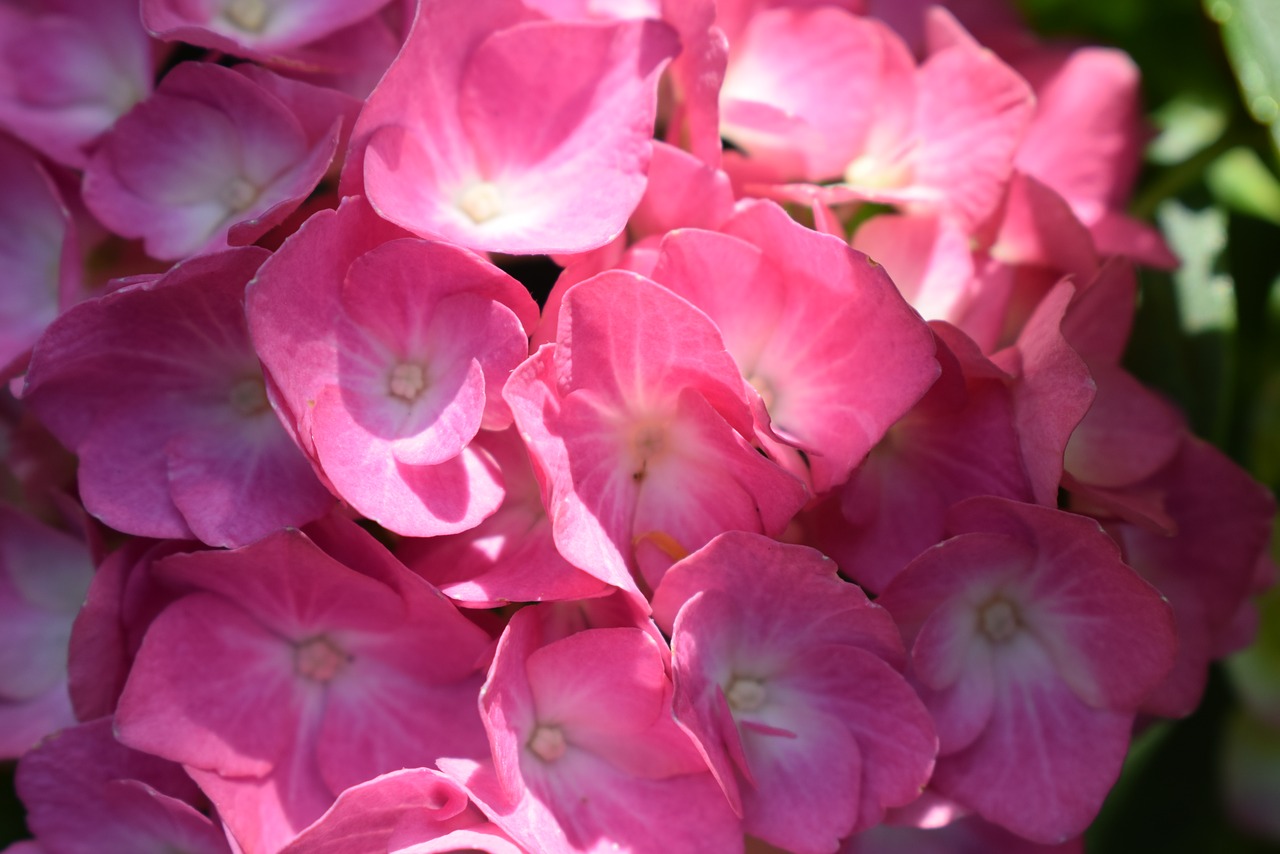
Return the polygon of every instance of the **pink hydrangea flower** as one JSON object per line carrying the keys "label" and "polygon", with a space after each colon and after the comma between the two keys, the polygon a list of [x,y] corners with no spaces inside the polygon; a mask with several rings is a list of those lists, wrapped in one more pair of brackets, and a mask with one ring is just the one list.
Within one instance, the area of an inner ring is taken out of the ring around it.
{"label": "pink hydrangea flower", "polygon": [[[749,159],[728,158],[725,165],[745,191],[798,201],[820,198],[833,203],[860,200],[883,202],[950,216],[969,229],[993,213],[1011,173],[1014,154],[1032,114],[1033,98],[1029,87],[1016,72],[967,36],[930,53],[919,67],[897,34],[875,19],[856,17],[836,8],[774,9],[757,12],[732,45],[721,98],[721,132],[748,153]],[[835,179],[838,183],[821,189],[814,184]]]}
{"label": "pink hydrangea flower", "polygon": [[444,243],[411,239],[384,241],[397,231],[374,216],[362,200],[352,198],[337,211],[321,211],[284,244],[258,275],[247,296],[249,321],[256,346],[276,392],[293,418],[292,428],[334,491],[362,514],[401,534],[428,537],[470,529],[495,511],[503,498],[502,483],[491,460],[471,444],[479,430],[508,427],[512,417],[499,392],[509,373],[528,355],[528,335],[537,319],[536,304],[515,280],[475,254]]}
{"label": "pink hydrangea flower", "polygon": [[835,852],[841,838],[879,823],[886,808],[912,802],[930,775],[937,744],[929,714],[898,670],[905,661],[897,629],[886,612],[869,602],[859,588],[838,578],[833,563],[812,549],[778,543],[757,535],[729,531],[671,568],[654,596],[655,620],[672,638],[675,714],[694,738],[742,819],[747,833],[794,852]]}
{"label": "pink hydrangea flower", "polygon": [[979,353],[977,347],[958,330],[936,321],[933,325],[942,375],[918,404],[890,428],[888,434],[826,505],[803,517],[810,542],[836,559],[844,572],[867,590],[879,592],[917,555],[944,538],[946,512],[953,504],[970,497],[988,494],[1027,502],[1033,497],[1014,416],[1017,403],[1014,381]]}
{"label": "pink hydrangea flower", "polygon": [[[166,75],[155,93],[113,127],[88,164],[84,185],[84,201],[97,218],[119,235],[143,239],[149,255],[164,260],[176,260],[236,243],[251,243],[285,218],[317,186],[337,148],[342,113],[335,110],[327,122],[315,122],[259,81],[272,76],[267,72],[242,73],[210,63],[183,63]],[[304,84],[281,84],[295,90]]]}
{"label": "pink hydrangea flower", "polygon": [[310,529],[332,556],[298,530],[281,531],[241,550],[174,555],[157,564],[155,573],[192,591],[164,609],[148,629],[120,699],[115,727],[124,744],[183,764],[219,808],[241,846],[248,851],[274,850],[316,819],[342,790],[396,768],[429,766],[442,756],[479,756],[483,750],[483,731],[473,709],[480,682],[479,666],[489,637],[458,614],[436,590],[408,571],[352,523],[335,519]]}
{"label": "pink hydrangea flower", "polygon": [[640,595],[632,570],[640,569],[649,585],[655,585],[666,565],[728,529],[778,534],[806,498],[802,483],[762,455],[748,441],[755,431],[741,375],[708,316],[671,292],[635,274],[614,271],[601,274],[570,289],[563,298],[557,343],[543,346],[514,372],[504,391],[522,436],[547,480],[547,501],[557,547],[571,563],[612,585]]}
{"label": "pink hydrangea flower", "polygon": [[155,52],[153,44],[140,24],[136,0],[50,0],[36,4],[0,3],[0,125],[51,159],[81,169],[98,138],[152,90]]}
{"label": "pink hydrangea flower", "polygon": [[1095,509],[1135,570],[1167,597],[1175,616],[1179,642],[1174,668],[1143,704],[1143,712],[1168,717],[1181,717],[1191,713],[1199,703],[1207,683],[1209,663],[1248,644],[1256,618],[1249,599],[1273,583],[1265,563],[1276,508],[1274,496],[1216,448],[1187,434],[1170,462],[1146,480],[1134,485],[1136,491],[1156,493],[1169,524],[1168,530],[1143,520],[1127,520],[1103,509]]}
{"label": "pink hydrangea flower", "polygon": [[493,755],[493,765],[448,761],[441,768],[462,782],[491,820],[527,849],[546,853],[615,851],[662,852],[741,851],[742,838],[737,821],[690,739],[676,724],[671,712],[672,686],[666,671],[666,649],[648,632],[636,627],[590,629],[545,642],[536,609],[516,613],[501,639],[480,700]]}
{"label": "pink hydrangea flower", "polygon": [[212,545],[245,545],[280,526],[302,524],[323,514],[332,501],[278,421],[266,397],[261,370],[250,345],[243,313],[243,288],[267,255],[264,250],[249,247],[206,256],[178,265],[162,277],[136,282],[73,308],[55,321],[35,346],[22,399],[78,458],[80,495],[88,511],[113,528],[144,536],[201,540]]}
{"label": "pink hydrangea flower", "polygon": [[740,208],[719,234],[684,228],[664,239],[652,277],[708,314],[717,326],[742,375],[763,406],[762,441],[774,439],[807,452],[805,475],[817,495],[844,481],[886,431],[936,379],[938,370],[928,329],[900,297],[882,269],[838,240],[800,226],[775,204],[762,202]]}
{"label": "pink hydrangea flower", "polygon": [[1135,713],[1173,664],[1176,641],[1172,612],[1157,591],[1121,561],[1118,548],[1093,520],[1049,508],[984,497],[957,504],[948,516],[949,529],[957,535],[920,555],[890,584],[877,601],[891,612],[911,651],[910,674],[934,719],[942,748],[930,787],[1007,829],[1040,843],[1060,842],[1083,831],[1094,818],[1125,757]]}
{"label": "pink hydrangea flower", "polygon": [[425,4],[403,50],[369,100],[355,130],[355,145],[344,174],[345,192],[364,192],[378,213],[423,237],[437,237],[474,249],[512,253],[580,252],[603,245],[620,232],[643,193],[656,108],[658,75],[677,48],[673,32],[659,21],[634,21],[606,24],[541,21],[516,0],[486,0],[464,4]]}

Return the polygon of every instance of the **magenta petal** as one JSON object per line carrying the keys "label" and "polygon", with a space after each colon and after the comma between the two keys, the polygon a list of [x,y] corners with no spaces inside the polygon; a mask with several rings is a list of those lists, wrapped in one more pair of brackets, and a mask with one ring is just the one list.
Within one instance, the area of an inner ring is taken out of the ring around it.
{"label": "magenta petal", "polygon": [[[332,496],[318,483],[314,471],[273,417],[258,424],[219,424],[211,417],[200,429],[191,431],[167,444],[169,493],[196,538],[211,545],[233,547],[253,542],[280,528],[322,516],[333,504]],[[260,496],[251,515],[241,511],[245,495],[252,492]]]}
{"label": "magenta petal", "polygon": [[1026,617],[1061,677],[1087,705],[1102,709],[1135,708],[1172,665],[1176,643],[1172,612],[1155,589],[1120,560],[1119,549],[1094,520],[1052,509],[991,498],[976,498],[955,506],[949,518],[953,527],[1031,531],[1038,553],[1035,571],[1026,579]]}
{"label": "magenta petal", "polygon": [[365,445],[350,427],[351,420],[338,389],[330,387],[319,393],[314,418],[317,457],[338,492],[363,514],[395,532],[411,536],[431,536],[469,530],[496,510],[504,496],[499,472],[484,452],[467,447],[458,455],[438,465],[406,465],[391,457],[361,456]]}
{"label": "magenta petal", "polygon": [[[240,545],[237,536],[258,537],[271,528],[308,522],[328,504],[321,486],[311,479],[297,449],[288,440],[265,396],[261,373],[244,325],[243,290],[267,254],[253,246],[184,261],[160,278],[135,282],[71,309],[55,321],[34,351],[23,397],[58,439],[80,455],[79,483],[86,508],[111,526],[131,533],[166,538],[190,538],[196,527],[213,542]],[[252,488],[244,486],[245,477],[253,477]],[[280,484],[259,477],[281,478]]]}
{"label": "magenta petal", "polygon": [[1061,480],[1064,454],[1072,432],[1085,416],[1094,398],[1096,389],[1085,363],[1064,337],[1060,327],[1074,293],[1074,286],[1062,281],[1042,300],[1020,335],[1016,346],[1001,355],[1013,353],[1019,358],[1019,383],[1015,400],[1015,423],[1022,442],[1024,457],[1036,500],[1047,506],[1056,506],[1058,486]]}
{"label": "magenta petal", "polygon": [[115,730],[122,741],[129,746],[190,765],[236,776],[266,774],[278,759],[293,719],[297,714],[292,645],[219,597],[196,593],[171,606],[151,625],[120,700]]}
{"label": "magenta petal", "polygon": [[[831,716],[850,732],[859,749],[861,781],[855,830],[867,829],[881,821],[887,808],[901,806],[915,800],[929,776],[937,750],[933,722],[920,699],[895,668],[868,651],[837,644],[813,647],[810,659],[799,664],[793,672],[777,680],[778,691],[790,693],[797,705],[805,702]],[[804,737],[804,729],[797,724],[794,728]],[[809,749],[820,753],[825,750],[815,745]],[[764,776],[753,766],[757,780]]]}
{"label": "magenta petal", "polygon": [[[742,791],[754,781],[737,725],[723,692],[721,681],[728,678],[729,656],[733,652],[727,649],[728,633],[713,634],[710,638],[699,637],[697,633],[684,631],[684,620],[699,621],[699,613],[705,609],[701,602],[706,594],[698,593],[689,599],[676,618],[679,628],[672,637],[672,676],[674,684],[673,708],[680,723],[689,733],[736,814],[742,816]],[[743,775],[746,786],[738,784],[738,771]]]}
{"label": "magenta petal", "polygon": [[[296,742],[291,741],[284,750],[289,761],[280,763],[266,777],[227,777],[214,772],[187,766],[187,772],[208,798],[224,823],[228,834],[244,852],[277,851],[323,815],[334,800],[334,795],[323,784],[314,768],[314,759],[307,751],[298,751]],[[297,736],[306,739],[314,736],[311,722],[305,722]]]}
{"label": "magenta petal", "polygon": [[639,629],[599,629],[580,632],[535,651],[529,658],[526,667],[539,722],[560,725],[570,746],[585,749],[631,775],[658,778],[704,770],[687,737],[675,727],[668,710],[670,690],[663,653],[649,634]]}
{"label": "magenta petal", "polygon": [[1012,170],[1014,155],[1033,113],[1034,97],[1026,81],[989,51],[972,43],[958,44],[934,54],[920,67],[918,82],[917,130],[922,141],[914,181],[919,185],[940,191],[950,212],[972,228],[995,210]]}
{"label": "magenta petal", "polygon": [[[463,782],[487,816],[526,849],[553,854],[567,852],[601,852],[619,849],[640,851],[651,848],[655,826],[663,828],[662,850],[674,854],[701,854],[708,851],[731,853],[743,851],[741,827],[709,774],[691,774],[658,780],[626,776],[607,762],[584,752],[572,775],[543,781],[517,804],[505,806],[493,799],[494,786],[484,779],[492,776],[480,768]],[[449,764],[445,769],[461,771],[467,766]]]}
{"label": "magenta petal", "polygon": [[[298,530],[283,530],[252,545],[232,551],[204,551],[172,556],[157,564],[154,571],[165,581],[214,593],[227,602],[234,602],[263,626],[268,626],[285,639],[301,639],[316,629],[336,627],[374,631],[392,629],[406,618],[403,603],[386,585],[344,565],[323,552]],[[367,555],[355,565],[364,566],[373,560]]]}
{"label": "magenta petal", "polygon": [[[682,228],[664,239],[654,277],[707,313],[716,323],[740,371],[764,401],[772,430],[789,443],[809,451],[814,492],[824,492],[846,479],[856,464],[938,376],[933,343],[918,315],[903,302],[883,270],[839,240],[802,228],[774,203],[746,204],[724,227],[732,236]],[[884,365],[882,370],[865,370],[871,362]]]}
{"label": "magenta petal", "polygon": [[0,702],[0,757],[7,759],[17,759],[26,754],[43,740],[62,728],[74,726],[77,722],[65,682],[58,683],[33,696],[12,702],[6,701]]}
{"label": "magenta petal", "polygon": [[803,734],[795,739],[757,733],[744,726],[743,747],[756,784],[743,789],[744,831],[795,852],[830,852],[836,850],[839,839],[850,832],[856,822],[862,787],[863,762],[859,744],[841,720],[822,709],[797,707],[789,710],[789,721]]}
{"label": "magenta petal", "polygon": [[[532,653],[526,664],[531,692],[540,717],[558,721],[573,728],[575,733],[584,730],[596,730],[601,735],[640,731],[652,725],[662,710],[667,676],[652,638],[644,631],[619,631],[603,629],[578,633]],[[615,664],[624,661],[634,664],[625,671],[617,673]]]}
{"label": "magenta petal", "polygon": [[[436,43],[427,32],[445,13],[421,15],[400,57],[371,99],[372,108],[356,134],[369,133],[363,169],[369,199],[382,215],[424,236],[439,236],[470,248],[518,253],[581,252],[605,244],[618,233],[642,196],[650,153],[658,74],[677,48],[673,32],[658,21],[636,21],[605,25],[535,22],[510,26],[519,16],[509,5],[491,3],[489,9],[468,8],[472,23],[458,30],[458,38]],[[487,19],[490,30],[476,26]]]}
{"label": "magenta petal", "polygon": [[751,419],[747,410],[740,372],[727,351],[718,329],[707,315],[684,299],[636,274],[609,270],[575,286],[566,295],[561,314],[559,338],[563,347],[556,360],[556,381],[564,389],[590,388],[600,393],[608,403],[621,402],[642,411],[658,401],[651,400],[657,388],[670,401],[685,387],[694,387],[744,435],[751,434]]}
{"label": "magenta petal", "polygon": [[[317,734],[316,750],[320,772],[331,789],[341,791],[378,774],[404,766],[433,765],[441,757],[479,757],[487,753],[482,723],[476,708],[481,681],[480,676],[447,684],[437,684],[407,662],[391,660],[384,650],[366,649],[356,639],[345,646],[362,663],[330,687],[323,721]],[[416,661],[430,655],[432,648],[410,642]]]}
{"label": "magenta petal", "polygon": [[65,306],[60,298],[61,285],[65,282],[79,286],[78,249],[70,217],[50,176],[32,153],[5,137],[0,137],[0,218],[9,233],[0,245],[0,261],[6,270],[6,286],[0,293],[0,369],[30,348],[45,328]]}
{"label": "magenta petal", "polygon": [[438,771],[425,768],[411,768],[385,774],[344,791],[322,817],[282,850],[280,854],[342,854],[355,851],[392,851],[406,847],[395,843],[406,834],[405,825],[420,831],[423,838],[434,835],[435,825],[443,829],[452,826],[447,823],[465,811],[469,803],[469,796],[459,785]]}
{"label": "magenta petal", "polygon": [[129,852],[179,850],[196,854],[226,854],[229,850],[221,829],[193,806],[200,794],[178,765],[123,747],[112,735],[112,720],[104,718],[66,729],[23,757],[15,780],[18,793],[27,807],[26,823],[42,843],[39,851],[91,854],[106,851]]}
{"label": "magenta petal", "polygon": [[362,198],[345,198],[337,211],[320,211],[305,222],[264,264],[246,290],[246,310],[254,347],[279,391],[282,403],[299,427],[298,440],[304,450],[311,451],[310,404],[318,388],[336,373],[337,355],[331,342],[345,272],[358,257],[385,242],[405,236],[405,232],[376,217]]}
{"label": "magenta petal", "polygon": [[997,677],[998,697],[991,723],[980,739],[965,750],[940,760],[931,783],[937,790],[1020,835],[1042,843],[1059,843],[1082,832],[1089,825],[1117,776],[1128,746],[1132,713],[1101,711],[1087,707],[1064,685],[1053,677],[1049,663],[1043,659],[1000,666]]}
{"label": "magenta petal", "polygon": [[1145,388],[1137,379],[1118,366],[1091,364],[1091,371],[1097,387],[1097,393],[1088,412],[1072,434],[1065,451],[1065,466],[1071,476],[1092,486],[1103,488],[1124,487],[1145,479],[1169,462],[1178,450],[1183,433],[1183,419],[1178,410],[1161,397]]}

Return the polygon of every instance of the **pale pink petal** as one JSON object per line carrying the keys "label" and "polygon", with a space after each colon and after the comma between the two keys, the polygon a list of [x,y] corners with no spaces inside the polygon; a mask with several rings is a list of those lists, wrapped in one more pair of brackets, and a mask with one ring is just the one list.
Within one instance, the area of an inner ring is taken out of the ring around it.
{"label": "pale pink petal", "polygon": [[263,775],[273,768],[301,696],[295,695],[294,650],[287,640],[278,636],[220,597],[196,593],[169,607],[150,627],[120,700],[115,729],[124,744],[172,760],[233,776]]}

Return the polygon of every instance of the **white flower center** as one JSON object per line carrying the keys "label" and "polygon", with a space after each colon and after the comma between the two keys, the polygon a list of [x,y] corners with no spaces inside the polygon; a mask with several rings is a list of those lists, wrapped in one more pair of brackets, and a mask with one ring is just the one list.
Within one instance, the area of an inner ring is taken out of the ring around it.
{"label": "white flower center", "polygon": [[417,399],[426,388],[426,377],[423,365],[407,362],[396,365],[391,372],[388,381],[388,389],[391,395],[411,402]]}
{"label": "white flower center", "polygon": [[232,0],[224,7],[224,12],[228,20],[236,27],[246,32],[259,33],[263,30],[271,10],[266,0]]}
{"label": "white flower center", "polygon": [[295,672],[312,681],[323,684],[330,681],[341,672],[350,661],[350,657],[329,639],[322,635],[305,640],[296,645],[294,658]]}
{"label": "white flower center", "polygon": [[567,750],[567,743],[560,727],[551,725],[538,725],[528,743],[529,749],[542,760],[548,762],[553,762],[564,756]]}
{"label": "white flower center", "polygon": [[764,377],[758,374],[754,374],[748,378],[748,382],[759,394],[767,410],[772,410],[775,404],[776,398],[776,394],[772,383]]}
{"label": "white flower center", "polygon": [[244,178],[238,176],[231,179],[223,190],[222,197],[223,204],[232,212],[239,212],[245,210],[258,198],[259,192],[258,188]]}
{"label": "white flower center", "polygon": [[726,697],[732,709],[736,712],[753,712],[759,710],[764,704],[768,696],[763,682],[757,679],[737,677],[732,681],[726,693]]}
{"label": "white flower center", "polygon": [[1010,602],[1002,597],[996,597],[982,607],[979,618],[982,632],[992,641],[999,643],[1006,641],[1019,631],[1022,624],[1016,607]]}
{"label": "white flower center", "polygon": [[632,477],[635,482],[642,482],[647,474],[649,464],[662,457],[666,452],[668,445],[667,431],[663,425],[651,422],[645,422],[636,426],[631,430],[629,438],[630,451],[633,463]]}
{"label": "white flower center", "polygon": [[255,416],[268,410],[270,406],[266,393],[263,379],[259,377],[249,377],[238,382],[232,386],[229,396],[231,407],[236,414],[245,417]]}
{"label": "white flower center", "polygon": [[495,218],[502,213],[502,199],[497,187],[487,182],[481,182],[470,187],[464,192],[458,202],[458,206],[474,223],[479,224]]}

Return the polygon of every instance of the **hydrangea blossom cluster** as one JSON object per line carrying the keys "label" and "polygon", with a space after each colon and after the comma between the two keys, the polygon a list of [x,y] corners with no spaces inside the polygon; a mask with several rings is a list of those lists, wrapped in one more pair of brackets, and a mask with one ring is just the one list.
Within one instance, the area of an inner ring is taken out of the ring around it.
{"label": "hydrangea blossom cluster", "polygon": [[[628,852],[1075,850],[1117,776],[1136,727],[1195,709],[1211,662],[1249,641],[1253,594],[1270,583],[1271,497],[1122,367],[1136,296],[1133,266],[1177,264],[1157,232],[1124,214],[1143,138],[1135,66],[1116,50],[1040,43],[996,0],[930,8],[914,0],[203,0],[2,0],[0,35],[0,366],[7,382],[0,550],[0,735],[35,837],[10,854],[178,850],[208,854]],[[549,294],[521,284],[522,256],[551,256],[561,272]]]}

